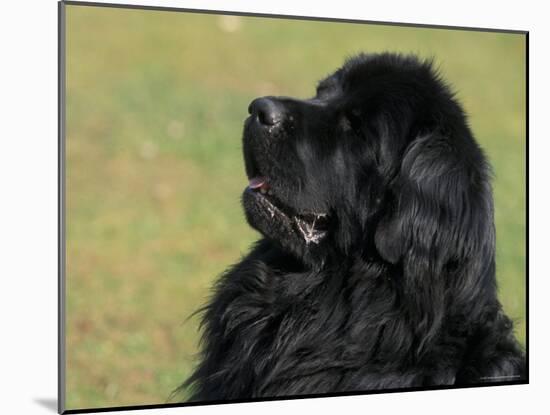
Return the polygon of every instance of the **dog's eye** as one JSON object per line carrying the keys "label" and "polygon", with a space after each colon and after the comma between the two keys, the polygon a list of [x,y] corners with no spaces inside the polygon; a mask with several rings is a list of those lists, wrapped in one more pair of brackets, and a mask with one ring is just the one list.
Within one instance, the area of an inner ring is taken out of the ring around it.
{"label": "dog's eye", "polygon": [[352,110],[347,112],[347,116],[351,123],[353,124],[360,125],[361,121],[361,112],[357,109],[352,109]]}
{"label": "dog's eye", "polygon": [[352,131],[359,132],[361,127],[361,115],[360,111],[356,109],[354,109],[345,112],[341,118],[341,124],[343,129],[347,131]]}

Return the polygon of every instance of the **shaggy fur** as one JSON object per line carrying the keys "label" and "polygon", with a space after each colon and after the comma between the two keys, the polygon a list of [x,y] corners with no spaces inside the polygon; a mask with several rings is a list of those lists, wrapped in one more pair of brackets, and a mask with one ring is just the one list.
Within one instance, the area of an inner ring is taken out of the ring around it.
{"label": "shaggy fur", "polygon": [[284,97],[265,97],[252,102],[245,125],[243,143],[245,164],[250,183],[242,195],[247,221],[264,236],[246,257],[220,277],[210,303],[203,309],[203,336],[201,360],[186,386],[192,388],[194,401],[243,399],[296,395],[523,380],[525,376],[524,355],[513,335],[511,321],[506,317],[497,298],[495,274],[495,236],[489,164],[469,129],[462,109],[430,64],[409,56],[382,54],[356,56],[319,84],[314,98],[303,100]]}

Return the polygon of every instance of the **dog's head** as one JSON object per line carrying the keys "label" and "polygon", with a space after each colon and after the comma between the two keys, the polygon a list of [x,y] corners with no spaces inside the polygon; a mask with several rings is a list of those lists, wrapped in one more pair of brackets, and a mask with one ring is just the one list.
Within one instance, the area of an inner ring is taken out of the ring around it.
{"label": "dog's head", "polygon": [[470,132],[461,108],[428,63],[409,56],[381,54],[377,55],[361,55],[347,61],[344,66],[319,83],[314,97],[304,100],[285,97],[265,97],[256,99],[250,104],[243,137],[244,158],[249,184],[243,195],[243,204],[249,224],[309,265],[323,262],[334,252],[336,258],[342,258],[342,253],[375,256],[390,264],[407,263],[428,256],[446,266],[483,248],[493,246],[492,203],[486,160]]}

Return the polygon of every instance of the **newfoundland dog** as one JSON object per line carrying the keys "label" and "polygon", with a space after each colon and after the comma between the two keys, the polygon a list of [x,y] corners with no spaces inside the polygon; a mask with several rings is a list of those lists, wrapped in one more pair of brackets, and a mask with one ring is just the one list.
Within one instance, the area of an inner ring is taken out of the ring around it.
{"label": "newfoundland dog", "polygon": [[249,181],[241,199],[248,223],[263,235],[248,255],[221,277],[203,314],[201,360],[186,386],[191,388],[191,400],[200,401],[244,399],[514,381],[526,381],[525,355],[513,335],[513,327],[498,301],[495,274],[495,234],[489,164],[468,126],[464,112],[451,91],[428,62],[412,57],[388,53],[357,56],[318,84],[315,96],[307,100],[272,96],[255,99],[249,106],[243,137],[244,162]]}

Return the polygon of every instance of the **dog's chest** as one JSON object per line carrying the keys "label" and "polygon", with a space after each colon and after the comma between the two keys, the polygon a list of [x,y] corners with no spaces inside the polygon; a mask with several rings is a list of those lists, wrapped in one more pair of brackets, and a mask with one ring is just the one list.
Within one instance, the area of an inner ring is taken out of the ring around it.
{"label": "dog's chest", "polygon": [[[260,370],[262,379],[274,378],[278,379],[291,378],[295,376],[307,376],[320,370],[333,371],[359,365],[373,340],[369,340],[368,331],[375,329],[379,322],[369,320],[368,298],[359,299],[352,293],[369,291],[367,287],[357,286],[349,287],[345,278],[328,278],[324,275],[305,275],[293,274],[281,276],[274,274],[261,279],[261,286],[256,286],[253,291],[243,291],[239,300],[242,304],[249,304],[245,322],[241,320],[239,337],[246,339],[252,350],[245,354],[250,358],[249,365]],[[240,314],[234,317],[241,319],[245,316]]]}

